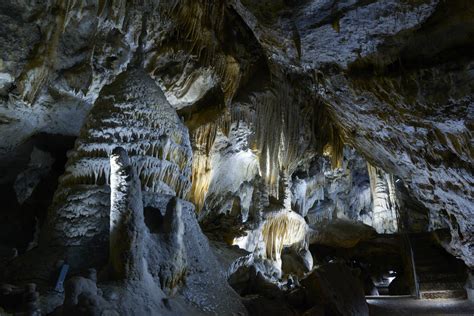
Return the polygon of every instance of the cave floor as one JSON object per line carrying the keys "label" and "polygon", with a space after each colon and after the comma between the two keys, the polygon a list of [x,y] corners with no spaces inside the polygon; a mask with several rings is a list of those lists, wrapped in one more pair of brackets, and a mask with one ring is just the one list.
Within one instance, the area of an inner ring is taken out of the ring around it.
{"label": "cave floor", "polygon": [[388,298],[366,299],[369,306],[370,315],[373,316],[384,315],[382,316],[391,315],[474,315],[474,303],[467,300],[444,299],[434,300],[419,300],[409,297],[402,297],[398,298]]}

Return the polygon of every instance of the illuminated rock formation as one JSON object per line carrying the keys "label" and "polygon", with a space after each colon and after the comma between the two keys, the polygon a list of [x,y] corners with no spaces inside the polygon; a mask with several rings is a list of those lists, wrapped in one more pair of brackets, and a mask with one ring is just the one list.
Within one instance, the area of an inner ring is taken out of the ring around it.
{"label": "illuminated rock formation", "polygon": [[368,165],[368,169],[370,180],[371,190],[373,202],[372,222],[371,225],[380,233],[393,233],[398,231],[398,210],[399,206],[396,199],[395,184],[393,176],[384,172],[384,171],[370,165]]}
{"label": "illuminated rock formation", "polygon": [[133,169],[126,151],[122,147],[117,147],[112,152],[110,158],[110,210],[109,261],[111,273],[115,279],[132,279],[143,280],[142,270],[144,265],[143,256],[146,236],[143,227],[144,222],[142,196],[140,187],[140,183]]}
{"label": "illuminated rock formation", "polygon": [[262,231],[263,239],[265,243],[265,256],[270,259],[277,261],[281,259],[281,253],[284,246],[290,246],[296,244],[300,244],[304,247],[307,229],[307,225],[303,218],[302,218],[293,212],[284,211],[267,214],[266,216]]}
{"label": "illuminated rock formation", "polygon": [[174,197],[169,201],[164,214],[162,224],[152,223],[153,227],[150,232],[145,225],[144,211],[140,184],[125,150],[118,146],[111,154],[111,191],[109,257],[110,272],[113,277],[120,280],[127,280],[137,282],[144,282],[145,278],[154,276],[162,289],[172,292],[183,281],[187,267],[185,246],[183,241],[184,231],[183,216],[181,202]]}

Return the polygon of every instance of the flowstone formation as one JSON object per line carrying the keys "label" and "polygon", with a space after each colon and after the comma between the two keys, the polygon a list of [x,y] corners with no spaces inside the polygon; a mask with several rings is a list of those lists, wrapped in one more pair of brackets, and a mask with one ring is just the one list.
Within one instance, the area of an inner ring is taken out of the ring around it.
{"label": "flowstone formation", "polygon": [[243,0],[21,1],[5,0],[0,3],[0,183],[4,208],[0,211],[0,283],[0,308],[12,312],[71,314],[206,314],[363,315],[369,313],[363,295],[398,294],[422,297],[462,298],[471,294],[472,282],[464,283],[474,266],[473,131],[474,77],[473,65],[474,3],[469,0],[361,0],[255,1]]}

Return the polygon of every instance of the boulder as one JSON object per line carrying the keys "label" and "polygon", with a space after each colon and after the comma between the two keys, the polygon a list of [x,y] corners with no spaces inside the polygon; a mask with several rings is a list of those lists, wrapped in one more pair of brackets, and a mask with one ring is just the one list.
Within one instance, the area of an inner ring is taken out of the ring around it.
{"label": "boulder", "polygon": [[368,306],[365,299],[364,290],[360,280],[356,277],[351,269],[342,263],[330,263],[317,268],[309,275],[305,279],[301,280],[301,285],[305,288],[306,298],[306,303],[311,306],[324,306],[326,312],[332,315],[369,315]]}
{"label": "boulder", "polygon": [[375,230],[371,227],[360,222],[342,219],[335,219],[328,223],[322,223],[315,226],[310,237],[310,243],[315,243],[333,247],[349,248],[353,247],[361,241],[373,238],[376,234]]}
{"label": "boulder", "polygon": [[302,249],[298,251],[292,248],[284,248],[281,258],[282,260],[282,270],[284,275],[290,275],[302,276],[311,270],[313,266],[313,258],[309,250],[305,249]]}

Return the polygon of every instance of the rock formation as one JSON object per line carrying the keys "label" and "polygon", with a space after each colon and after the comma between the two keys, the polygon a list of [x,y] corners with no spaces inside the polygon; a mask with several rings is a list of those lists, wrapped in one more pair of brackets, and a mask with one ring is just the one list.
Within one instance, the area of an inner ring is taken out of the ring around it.
{"label": "rock formation", "polygon": [[[465,291],[462,285],[474,267],[473,129],[474,81],[473,59],[474,5],[470,0],[275,1],[223,0],[76,1],[68,0],[28,1],[3,0],[0,6],[0,187],[2,191],[0,225],[0,311],[69,315],[76,314],[145,315],[278,313],[301,315],[328,313],[339,314],[368,314],[362,294],[393,292],[423,296],[449,296],[471,294],[471,276]],[[439,267],[459,267],[436,275],[432,261],[421,258],[433,252],[439,257]],[[344,278],[358,290],[352,294],[339,278]],[[434,292],[429,282],[448,286]]]}

